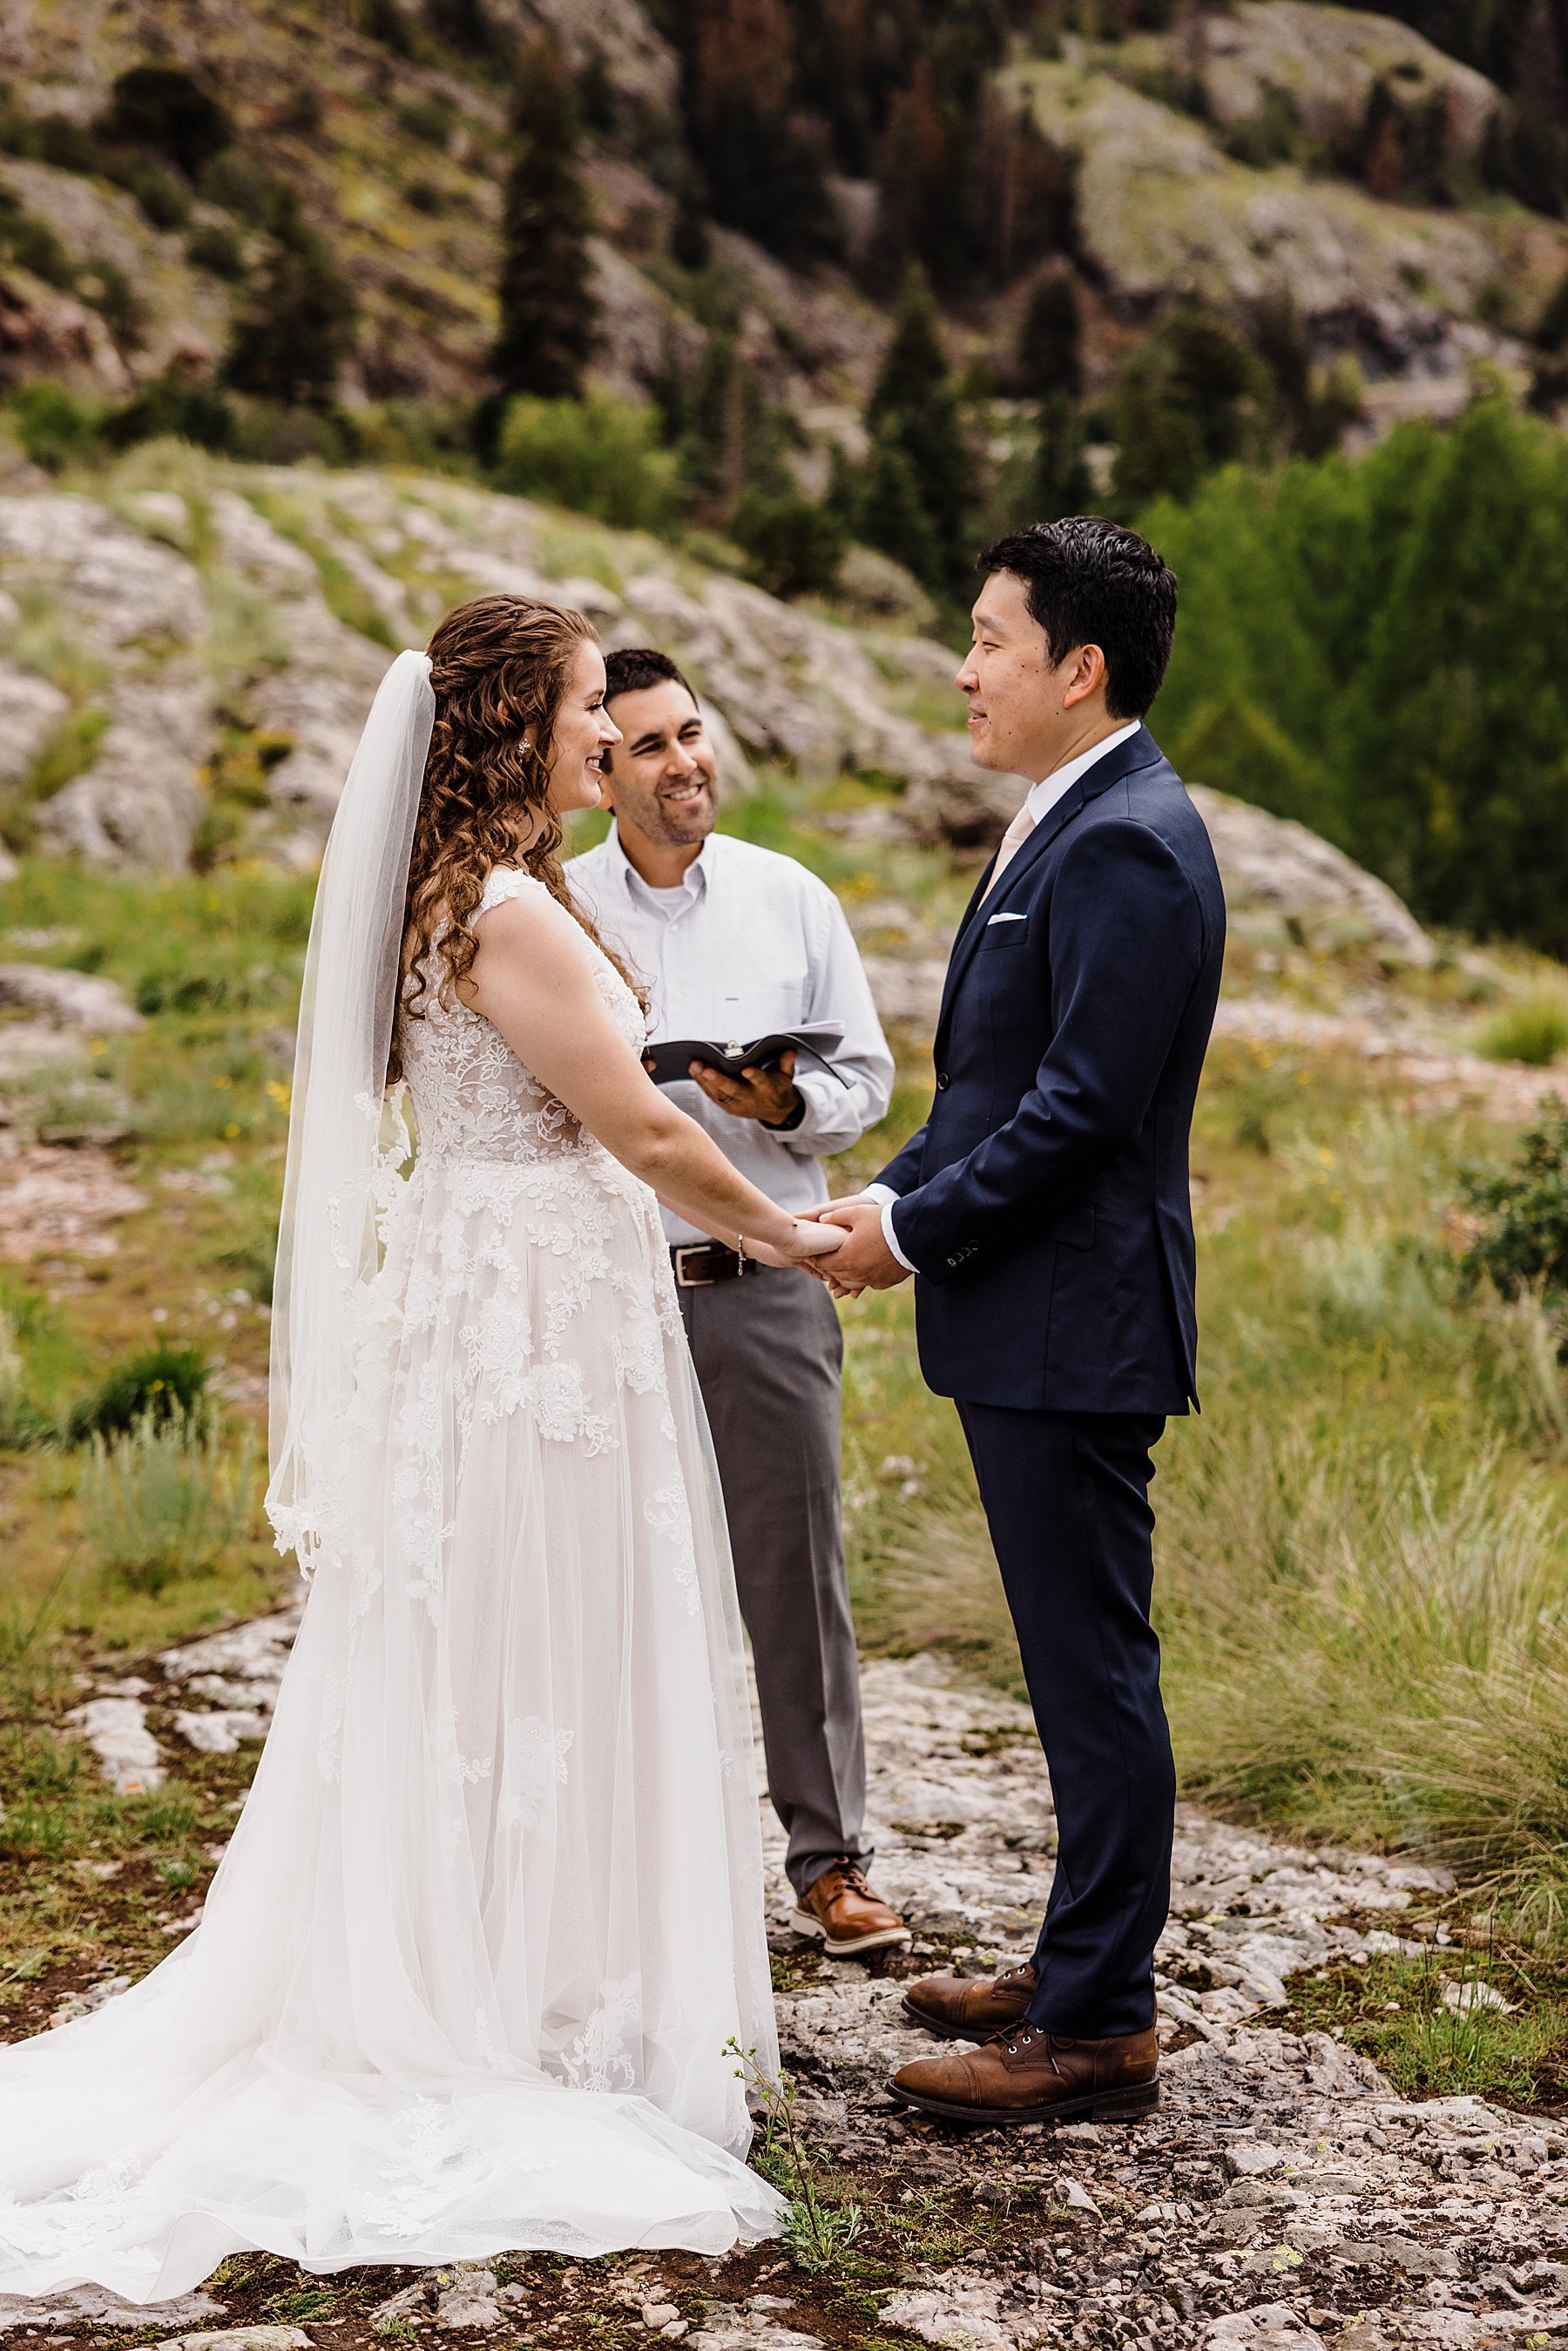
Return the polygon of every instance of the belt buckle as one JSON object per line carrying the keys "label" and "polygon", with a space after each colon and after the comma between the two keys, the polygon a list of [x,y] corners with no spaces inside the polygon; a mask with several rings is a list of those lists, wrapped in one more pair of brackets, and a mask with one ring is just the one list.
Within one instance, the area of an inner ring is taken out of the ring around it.
{"label": "belt buckle", "polygon": [[711,1244],[678,1245],[674,1251],[676,1284],[682,1287],[699,1287],[713,1286],[715,1279],[714,1275],[693,1276],[687,1273],[686,1261],[689,1258],[704,1256]]}

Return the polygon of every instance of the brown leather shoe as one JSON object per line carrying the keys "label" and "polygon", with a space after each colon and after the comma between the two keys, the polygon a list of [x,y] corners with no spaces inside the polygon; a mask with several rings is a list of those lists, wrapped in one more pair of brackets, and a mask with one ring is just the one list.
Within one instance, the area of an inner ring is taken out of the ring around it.
{"label": "brown leather shoe", "polygon": [[936,1976],[919,1980],[908,1986],[903,1999],[904,2009],[918,2023],[938,2036],[980,2042],[1023,2021],[1039,1983],[1038,1970],[1028,1961],[990,1979]]}
{"label": "brown leather shoe", "polygon": [[1055,2121],[1079,2117],[1099,2120],[1125,2119],[1152,2111],[1159,2103],[1158,2047],[1155,2031],[1090,2040],[1065,2038],[1026,2023],[998,2034],[977,2049],[911,2062],[894,2074],[888,2085],[899,2101],[926,2115],[948,2120],[995,2125]]}
{"label": "brown leather shoe", "polygon": [[799,1899],[790,1920],[794,1932],[822,1943],[826,1955],[831,1958],[864,1957],[881,1949],[909,1944],[911,1933],[893,1909],[874,1895],[858,1865],[846,1861],[831,1864]]}

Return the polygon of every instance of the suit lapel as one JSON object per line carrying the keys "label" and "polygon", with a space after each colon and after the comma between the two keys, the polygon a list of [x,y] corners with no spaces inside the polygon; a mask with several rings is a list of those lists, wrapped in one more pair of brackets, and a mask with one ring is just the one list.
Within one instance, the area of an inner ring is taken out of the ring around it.
{"label": "suit lapel", "polygon": [[[1100,759],[1080,777],[1051,809],[1010,862],[998,891],[998,904],[1006,898],[1085,804],[1125,776],[1162,757],[1146,726],[1140,726],[1138,731]],[[978,915],[995,862],[994,856],[983,875],[956,935],[946,980],[936,1040],[939,1048],[959,985],[988,925]]]}

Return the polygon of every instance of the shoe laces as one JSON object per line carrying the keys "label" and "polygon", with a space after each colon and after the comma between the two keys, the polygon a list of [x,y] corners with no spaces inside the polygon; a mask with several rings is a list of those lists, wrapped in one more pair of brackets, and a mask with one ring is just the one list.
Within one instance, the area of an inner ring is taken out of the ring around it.
{"label": "shoe laces", "polygon": [[1012,2054],[1038,2041],[1046,2043],[1046,2053],[1052,2071],[1060,2074],[1061,2069],[1057,2064],[1052,2044],[1053,2037],[1049,2032],[1027,2022],[999,2031],[991,2037],[994,2043],[999,2043],[1005,2054]]}
{"label": "shoe laces", "polygon": [[859,1863],[845,1860],[834,1865],[844,1889],[853,1892],[868,1899],[876,1899]]}

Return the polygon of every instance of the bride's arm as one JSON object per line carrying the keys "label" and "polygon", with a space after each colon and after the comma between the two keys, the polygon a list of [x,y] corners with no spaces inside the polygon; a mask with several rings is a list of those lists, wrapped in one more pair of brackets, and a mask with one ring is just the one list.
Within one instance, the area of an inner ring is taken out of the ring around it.
{"label": "bride's arm", "polygon": [[589,961],[591,949],[574,919],[544,893],[530,890],[487,911],[477,931],[478,946],[464,998],[494,1025],[523,1062],[601,1144],[686,1219],[733,1245],[743,1236],[752,1255],[760,1248],[788,1262],[800,1263],[821,1251],[825,1227],[792,1218],[736,1170],[704,1129],[673,1104],[652,1081],[600,996]]}

